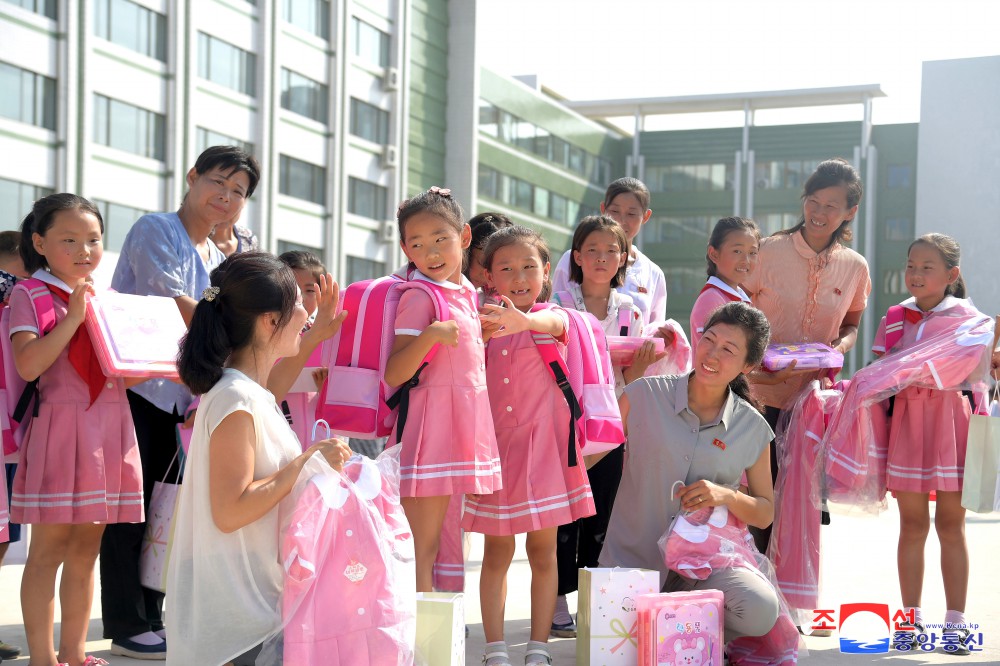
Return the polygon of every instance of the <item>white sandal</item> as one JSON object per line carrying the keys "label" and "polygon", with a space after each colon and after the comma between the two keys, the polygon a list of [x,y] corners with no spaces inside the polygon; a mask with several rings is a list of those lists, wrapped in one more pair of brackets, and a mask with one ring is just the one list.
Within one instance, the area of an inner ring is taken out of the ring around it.
{"label": "white sandal", "polygon": [[[551,655],[547,649],[537,648],[528,650],[525,654],[525,662],[526,666],[531,666],[534,664],[544,664],[549,666],[553,663]],[[528,663],[528,658],[534,655],[540,656],[546,661],[542,662],[535,661]]]}

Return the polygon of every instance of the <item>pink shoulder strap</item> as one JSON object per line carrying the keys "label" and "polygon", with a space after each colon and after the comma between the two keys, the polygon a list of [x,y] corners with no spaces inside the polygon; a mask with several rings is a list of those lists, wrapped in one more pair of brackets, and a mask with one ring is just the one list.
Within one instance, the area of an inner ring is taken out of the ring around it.
{"label": "pink shoulder strap", "polygon": [[[558,351],[556,340],[551,334],[532,332],[532,339],[546,367],[555,380],[558,387],[563,394],[569,407],[570,415],[568,451],[568,466],[572,467],[578,464],[576,453],[576,438],[577,422],[583,414],[580,402],[570,383],[570,373],[565,361]],[[554,308],[552,303],[539,303],[531,307],[532,312]],[[576,310],[565,308],[570,318],[568,323],[569,329],[574,328],[573,314]],[[566,331],[567,340],[572,344],[573,330]]]}
{"label": "pink shoulder strap", "polygon": [[901,305],[895,305],[888,308],[885,318],[885,351],[888,352],[902,339],[905,316],[905,308]]}
{"label": "pink shoulder strap", "polygon": [[28,278],[18,282],[16,287],[23,287],[31,299],[39,326],[40,335],[44,335],[52,330],[56,324],[56,318],[52,294],[47,284],[36,278]]}

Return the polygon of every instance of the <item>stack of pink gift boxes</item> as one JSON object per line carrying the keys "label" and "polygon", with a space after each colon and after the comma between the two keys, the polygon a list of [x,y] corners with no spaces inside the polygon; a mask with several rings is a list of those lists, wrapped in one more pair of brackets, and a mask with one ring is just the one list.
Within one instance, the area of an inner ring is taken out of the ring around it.
{"label": "stack of pink gift boxes", "polygon": [[688,592],[660,593],[659,572],[639,569],[580,569],[577,653],[577,666],[649,666],[689,664],[703,666],[723,666],[723,593],[715,590]]}

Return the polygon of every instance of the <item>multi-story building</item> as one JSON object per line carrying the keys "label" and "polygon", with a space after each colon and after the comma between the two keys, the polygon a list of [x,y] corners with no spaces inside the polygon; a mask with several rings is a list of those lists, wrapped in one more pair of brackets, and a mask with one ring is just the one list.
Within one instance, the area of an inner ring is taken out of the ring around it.
{"label": "multi-story building", "polygon": [[[241,221],[256,231],[264,248],[279,252],[291,248],[313,249],[343,278],[366,276],[398,261],[395,233],[387,221],[404,191],[406,111],[421,98],[408,90],[410,25],[433,25],[430,3],[405,0],[207,0],[193,4],[176,0],[0,0],[0,155],[0,228],[14,228],[37,196],[57,190],[76,191],[100,203],[105,217],[107,250],[117,251],[132,222],[145,211],[176,209],[184,193],[186,172],[204,147],[221,143],[243,145],[260,159],[264,176]],[[415,85],[427,78],[415,71]]]}
{"label": "multi-story building", "polygon": [[[269,251],[308,248],[323,257],[339,280],[348,282],[389,272],[402,261],[393,217],[399,200],[432,185],[450,186],[469,214],[494,209],[543,232],[556,252],[566,249],[578,219],[597,210],[607,183],[621,175],[637,175],[651,187],[653,217],[639,238],[643,250],[663,267],[668,279],[668,314],[684,323],[704,278],[704,249],[714,220],[731,213],[755,217],[765,234],[793,225],[799,217],[801,186],[819,160],[843,156],[860,169],[867,190],[855,226],[855,247],[869,259],[875,289],[861,339],[870,341],[879,313],[906,295],[901,272],[907,243],[915,236],[918,135],[923,169],[946,175],[957,171],[932,156],[950,146],[945,97],[923,95],[934,125],[871,125],[871,99],[883,93],[875,86],[660,99],[567,101],[532,77],[507,77],[478,65],[476,3],[441,0],[89,0],[0,0],[0,195],[0,229],[16,228],[34,198],[58,190],[76,191],[99,202],[106,217],[106,248],[117,250],[134,219],[146,211],[176,209],[184,193],[186,173],[203,147],[223,142],[244,145],[260,159],[265,176],[242,218]],[[862,121],[760,127],[753,120],[757,109],[856,103]],[[642,131],[648,115],[743,109],[745,126],[681,131]],[[995,81],[998,57],[931,67],[931,83],[940,87],[964,80],[951,70],[971,67]],[[969,127],[996,127],[991,115],[981,113],[983,92],[971,91],[966,112]],[[946,198],[931,189],[943,177],[921,178],[925,208]],[[634,116],[637,132],[624,132],[609,120]],[[109,275],[115,261],[109,256],[101,272]],[[984,171],[968,161],[972,175]]]}

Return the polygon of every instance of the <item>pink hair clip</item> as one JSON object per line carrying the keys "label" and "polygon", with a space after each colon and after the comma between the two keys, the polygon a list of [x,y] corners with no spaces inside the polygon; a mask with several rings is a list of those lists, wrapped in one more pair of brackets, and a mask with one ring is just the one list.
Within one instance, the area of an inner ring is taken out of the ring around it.
{"label": "pink hair clip", "polygon": [[437,194],[443,197],[450,198],[451,194],[451,190],[447,188],[441,188],[437,186],[433,186],[429,188],[429,192]]}

